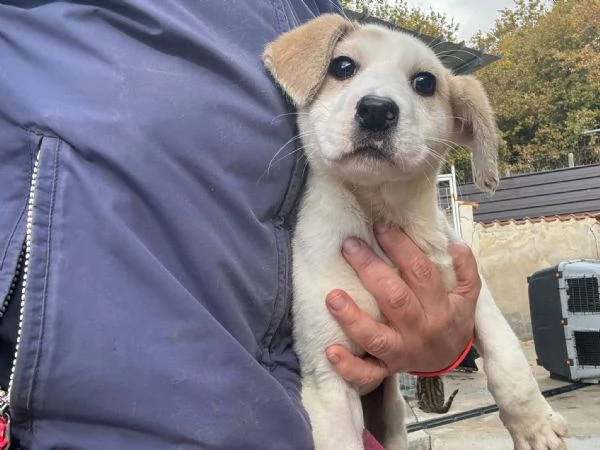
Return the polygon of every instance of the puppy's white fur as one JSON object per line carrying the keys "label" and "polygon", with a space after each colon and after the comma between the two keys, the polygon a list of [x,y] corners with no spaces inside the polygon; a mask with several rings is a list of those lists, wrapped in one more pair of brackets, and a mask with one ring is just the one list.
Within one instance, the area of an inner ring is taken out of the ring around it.
{"label": "puppy's white fur", "polygon": [[[495,124],[493,114],[481,85],[473,78],[452,75],[429,48],[413,37],[378,26],[350,24],[338,16],[323,16],[286,34],[266,48],[264,63],[299,108],[298,122],[310,167],[306,191],[302,200],[293,244],[294,258],[294,320],[295,346],[301,363],[303,402],[310,416],[317,450],[358,450],[363,448],[362,435],[365,424],[359,391],[341,378],[326,359],[324,349],[332,343],[344,343],[357,355],[365,352],[348,339],[326,309],[324,302],[327,293],[337,287],[346,290],[363,310],[379,321],[385,321],[374,300],[341,255],[340,249],[346,237],[355,236],[367,242],[382,258],[387,259],[376,242],[372,229],[375,220],[383,219],[401,227],[428,255],[441,271],[449,289],[456,282],[447,250],[448,242],[459,240],[438,208],[435,183],[441,156],[446,154],[452,141],[470,145],[473,152],[475,181],[482,189],[493,190],[497,185]],[[503,317],[484,282],[476,310],[476,342],[484,360],[489,389],[500,408],[500,416],[511,435],[517,449],[557,449],[563,447],[566,428],[563,418],[553,411],[541,394],[516,337]],[[355,116],[357,102],[366,95],[375,95],[393,100],[399,107],[399,121],[385,141],[374,140],[371,145],[378,148],[386,147],[390,154],[386,161],[355,154],[356,129]],[[404,404],[395,376],[384,381],[384,397],[376,413],[385,430],[380,437],[386,449],[405,449]],[[352,78],[341,82],[326,75],[329,60],[344,55],[356,61],[359,69]],[[437,86],[434,97],[423,97],[413,90],[410,79],[415,73],[427,71],[436,76]]]}

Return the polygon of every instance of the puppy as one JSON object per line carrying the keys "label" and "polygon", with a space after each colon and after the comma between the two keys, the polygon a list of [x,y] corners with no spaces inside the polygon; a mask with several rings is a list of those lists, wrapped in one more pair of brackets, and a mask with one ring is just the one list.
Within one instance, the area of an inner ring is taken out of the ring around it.
{"label": "puppy", "polygon": [[[324,15],[279,37],[265,48],[263,60],[268,70],[298,108],[298,123],[310,169],[293,241],[294,319],[295,344],[302,370],[302,399],[312,423],[316,450],[363,450],[362,435],[365,425],[359,390],[342,379],[327,361],[324,349],[332,343],[345,344],[358,356],[365,352],[349,340],[324,306],[326,294],[336,288],[344,288],[361,308],[380,321],[385,321],[375,302],[340,253],[343,240],[351,235],[365,241],[385,260],[373,234],[373,222],[382,219],[402,228],[439,268],[449,289],[456,283],[447,245],[459,240],[438,208],[434,181],[450,142],[468,146],[472,151],[475,183],[484,191],[493,191],[497,185],[497,136],[493,113],[481,84],[472,76],[456,76],[444,67],[431,49],[414,37],[379,26],[354,24],[337,15]],[[500,416],[511,435],[516,449],[563,449],[566,424],[542,396],[517,339],[500,312],[484,282],[476,310],[476,345],[484,360],[489,389],[500,408]],[[378,424],[375,434],[388,450],[408,448],[404,423],[405,408],[395,375],[383,381],[383,399],[374,411],[369,410],[368,420]]]}

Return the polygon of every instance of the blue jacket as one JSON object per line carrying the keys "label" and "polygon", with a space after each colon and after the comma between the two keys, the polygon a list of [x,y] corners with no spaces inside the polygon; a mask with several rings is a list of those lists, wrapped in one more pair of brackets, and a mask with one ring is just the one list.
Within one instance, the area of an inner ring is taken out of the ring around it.
{"label": "blue jacket", "polygon": [[[307,449],[312,446],[309,423],[299,400],[299,373],[290,334],[290,228],[295,203],[302,186],[304,164],[286,143],[296,134],[288,104],[262,69],[260,57],[264,44],[297,24],[336,7],[331,0],[105,0],[66,2],[15,0],[0,4],[0,300],[9,293],[24,239],[29,253],[24,300],[22,333],[11,394],[11,409],[14,435],[24,449]],[[7,305],[13,317],[18,315],[18,298]]]}

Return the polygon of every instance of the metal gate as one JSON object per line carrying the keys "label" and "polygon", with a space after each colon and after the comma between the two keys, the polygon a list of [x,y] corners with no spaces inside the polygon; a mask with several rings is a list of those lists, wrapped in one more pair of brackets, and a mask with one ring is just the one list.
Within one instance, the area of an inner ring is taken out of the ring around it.
{"label": "metal gate", "polygon": [[458,235],[462,237],[461,223],[460,218],[460,213],[458,201],[458,195],[455,170],[454,165],[449,168],[451,169],[450,173],[442,174],[439,175],[437,180],[438,192],[438,201],[440,207],[458,234]]}

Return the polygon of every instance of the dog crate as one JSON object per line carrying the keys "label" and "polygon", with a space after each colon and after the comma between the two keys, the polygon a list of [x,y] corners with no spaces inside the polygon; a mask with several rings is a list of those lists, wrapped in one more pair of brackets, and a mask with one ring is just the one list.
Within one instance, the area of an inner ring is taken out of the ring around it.
{"label": "dog crate", "polygon": [[529,300],[534,341],[538,364],[550,372],[552,377],[566,379],[579,382],[596,383],[600,380],[600,260],[574,260],[561,262],[557,265],[537,272],[528,278]]}

